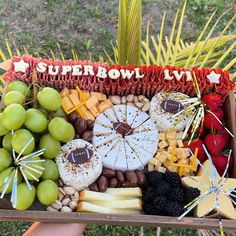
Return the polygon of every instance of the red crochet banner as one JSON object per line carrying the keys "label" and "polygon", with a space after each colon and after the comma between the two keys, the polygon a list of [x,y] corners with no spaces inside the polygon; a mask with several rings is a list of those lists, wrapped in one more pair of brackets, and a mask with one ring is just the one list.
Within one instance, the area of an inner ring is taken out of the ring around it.
{"label": "red crochet banner", "polygon": [[202,94],[212,91],[225,95],[234,88],[235,84],[232,80],[229,73],[220,69],[198,68],[187,69],[170,66],[163,67],[156,65],[127,66],[113,65],[109,66],[105,63],[99,62],[64,60],[66,61],[36,58],[29,56],[17,56],[12,58],[10,68],[4,75],[5,80],[15,80],[19,79],[31,84],[32,73],[35,69],[37,72],[39,84],[61,89],[65,87],[72,88],[79,86],[82,90],[97,91],[111,95],[116,94],[121,96],[131,94],[142,94],[148,97],[155,95],[158,91],[177,91],[187,94],[191,96],[195,94],[192,80],[195,74]]}

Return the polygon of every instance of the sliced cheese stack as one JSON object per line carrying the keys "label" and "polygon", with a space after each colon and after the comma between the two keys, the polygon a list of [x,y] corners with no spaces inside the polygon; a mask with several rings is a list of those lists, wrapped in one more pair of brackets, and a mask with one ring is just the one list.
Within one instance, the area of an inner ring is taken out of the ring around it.
{"label": "sliced cheese stack", "polygon": [[77,212],[84,212],[114,214],[139,214],[142,208],[142,202],[140,198],[142,196],[142,192],[140,188],[108,188],[106,192],[104,193],[97,192],[86,190],[80,192],[80,201],[77,208]]}
{"label": "sliced cheese stack", "polygon": [[103,158],[103,165],[108,168],[124,171],[131,170],[142,169],[155,154],[157,150],[158,142],[158,131],[147,113],[141,111],[136,107],[124,105],[117,105],[108,109],[96,118],[93,131],[94,135],[93,139],[93,143],[96,150]]}
{"label": "sliced cheese stack", "polygon": [[89,120],[94,120],[97,116],[108,108],[112,107],[113,105],[110,100],[111,99],[107,99],[106,95],[103,94],[98,92],[95,92],[81,91],[77,86],[76,89],[70,89],[70,90],[66,88],[63,89],[60,94],[62,98],[62,106],[64,111],[68,114],[74,111],[76,111],[82,119]]}

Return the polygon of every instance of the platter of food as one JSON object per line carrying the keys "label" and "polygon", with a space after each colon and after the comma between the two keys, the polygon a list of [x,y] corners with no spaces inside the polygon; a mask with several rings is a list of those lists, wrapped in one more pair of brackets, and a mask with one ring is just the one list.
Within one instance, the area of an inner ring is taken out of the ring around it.
{"label": "platter of food", "polygon": [[115,65],[110,66],[100,62],[65,60],[65,61],[37,58],[26,56],[16,56],[0,65],[5,71],[4,77],[5,83],[1,96],[0,131],[1,140],[0,157],[0,219],[54,222],[75,222],[179,227],[202,228],[217,228],[223,221],[224,228],[235,229],[236,212],[235,208],[236,186],[236,144],[235,139],[236,131],[235,102],[233,94],[234,84],[229,73],[220,69],[197,68],[187,69],[170,66],[123,66]]}

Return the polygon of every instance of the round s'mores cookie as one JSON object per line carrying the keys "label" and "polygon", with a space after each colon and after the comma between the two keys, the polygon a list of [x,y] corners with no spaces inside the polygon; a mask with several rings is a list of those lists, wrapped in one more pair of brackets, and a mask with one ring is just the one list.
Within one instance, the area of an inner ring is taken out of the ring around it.
{"label": "round s'mores cookie", "polygon": [[81,139],[75,139],[62,146],[61,150],[56,158],[56,162],[58,167],[60,176],[62,180],[66,185],[74,187],[76,190],[80,191],[84,189],[94,182],[100,176],[103,167],[102,163],[102,159],[98,153],[95,150],[92,144],[85,141]]}
{"label": "round s'mores cookie", "polygon": [[177,131],[183,131],[186,126],[189,120],[189,116],[185,115],[186,116],[181,116],[185,113],[182,113],[174,118],[173,115],[179,112],[185,108],[185,106],[181,103],[185,100],[189,98],[189,96],[179,92],[174,92],[170,93],[166,92],[161,92],[159,93],[158,93],[152,98],[149,111],[151,119],[155,122],[157,128],[162,132],[166,132],[167,130],[172,128]]}

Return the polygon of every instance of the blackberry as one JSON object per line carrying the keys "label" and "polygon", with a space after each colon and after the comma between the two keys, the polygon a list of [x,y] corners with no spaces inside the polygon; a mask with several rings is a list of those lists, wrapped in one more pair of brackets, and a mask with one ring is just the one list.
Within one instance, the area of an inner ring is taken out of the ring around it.
{"label": "blackberry", "polygon": [[150,187],[146,188],[142,193],[142,200],[145,202],[149,202],[154,200],[156,196],[156,192],[154,188]]}
{"label": "blackberry", "polygon": [[171,186],[176,187],[180,187],[182,186],[181,181],[181,179],[179,175],[175,172],[166,172],[165,175],[165,181],[168,182]]}
{"label": "blackberry", "polygon": [[164,209],[168,201],[165,197],[159,196],[158,196],[154,199],[153,204],[155,207],[155,209],[158,210],[156,211],[160,213],[163,212]]}
{"label": "blackberry", "polygon": [[164,180],[160,182],[159,182],[156,188],[156,194],[160,196],[167,196],[167,194],[169,194],[171,190],[171,185],[165,181]]}
{"label": "blackberry", "polygon": [[184,190],[181,188],[173,188],[171,191],[171,192],[168,197],[169,199],[174,201],[180,203],[184,201]]}
{"label": "blackberry", "polygon": [[168,216],[172,216],[176,217],[179,216],[184,213],[185,209],[177,203],[172,201],[168,201],[164,209],[164,211]]}
{"label": "blackberry", "polygon": [[144,202],[142,208],[142,209],[145,214],[152,215],[158,214],[158,213],[155,207],[152,202]]}
{"label": "blackberry", "polygon": [[185,189],[185,194],[184,194],[185,196],[184,201],[185,203],[189,203],[199,196],[201,193],[199,189],[198,188],[188,187],[186,188]]}
{"label": "blackberry", "polygon": [[154,170],[154,171],[148,173],[148,181],[150,185],[155,186],[162,180],[163,174],[159,172]]}

